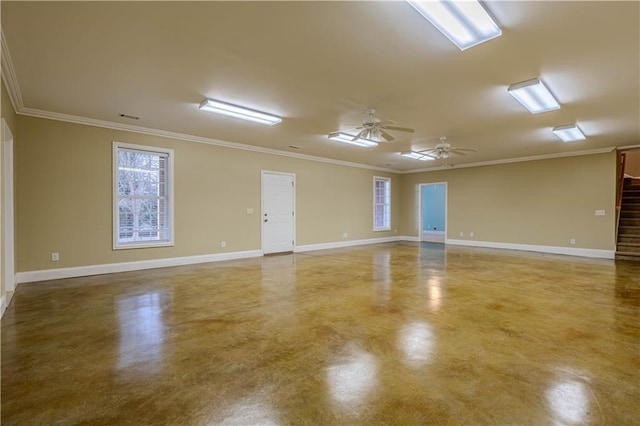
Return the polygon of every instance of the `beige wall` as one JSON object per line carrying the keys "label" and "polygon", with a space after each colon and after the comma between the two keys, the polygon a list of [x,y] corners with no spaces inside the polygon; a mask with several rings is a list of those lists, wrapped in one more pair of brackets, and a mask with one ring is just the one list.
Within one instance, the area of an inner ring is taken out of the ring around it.
{"label": "beige wall", "polygon": [[[448,198],[447,237],[451,239],[470,239],[480,241],[535,245],[560,246],[610,250],[614,250],[616,164],[615,153],[602,154],[534,161],[470,168],[451,169],[435,172],[402,175],[402,179],[400,232],[404,235],[418,236],[418,211],[417,186],[421,183],[448,182]],[[606,209],[606,216],[595,216],[595,209]],[[569,245],[572,238],[576,240],[575,246]],[[474,232],[474,238],[469,237],[469,232]]]}
{"label": "beige wall", "polygon": [[[342,232],[348,232],[350,240],[418,234],[417,184],[431,182],[448,182],[448,239],[468,239],[469,232],[475,232],[473,240],[506,243],[571,247],[568,240],[576,238],[576,248],[614,250],[615,154],[603,154],[401,175],[239,150],[153,136],[22,116],[17,116],[17,129],[21,139],[16,143],[17,173],[17,272],[260,249],[260,170],[295,172],[297,184],[297,245],[343,241]],[[167,147],[175,149],[175,247],[112,251],[112,141]],[[377,175],[392,177],[392,232],[372,232],[372,178]],[[595,217],[595,209],[606,209],[606,217]],[[50,260],[53,251],[61,253],[59,263]],[[246,215],[246,208],[253,208],[256,214]],[[225,249],[220,248],[220,240],[228,242]]]}
{"label": "beige wall", "polygon": [[[400,177],[393,174],[176,140],[152,136],[23,116],[18,116],[17,173],[18,229],[17,272],[57,268],[261,249],[260,192],[261,170],[289,172],[296,174],[297,221],[297,245],[343,241],[342,233],[347,232],[350,240],[394,236],[393,230],[399,226],[399,208]],[[112,141],[173,148],[175,153],[175,247],[122,250],[112,251]],[[376,175],[392,177],[392,232],[373,232],[372,204],[373,200],[373,179]],[[51,252],[60,252],[60,262],[51,262]],[[246,208],[253,208],[256,214],[246,215]],[[220,248],[220,240],[228,242],[225,249]]]}
{"label": "beige wall", "polygon": [[626,151],[625,169],[625,173],[634,177],[640,177],[640,150],[633,151]]}

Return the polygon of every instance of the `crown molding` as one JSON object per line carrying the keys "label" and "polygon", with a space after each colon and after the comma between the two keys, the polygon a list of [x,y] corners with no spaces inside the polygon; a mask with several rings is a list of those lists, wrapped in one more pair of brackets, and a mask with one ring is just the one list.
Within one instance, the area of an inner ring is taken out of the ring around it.
{"label": "crown molding", "polygon": [[15,112],[18,112],[24,108],[22,96],[13,65],[6,38],[2,30],[0,28],[1,58],[1,69],[2,81],[5,83],[11,103]]}
{"label": "crown molding", "polygon": [[638,145],[631,145],[619,147],[615,148],[619,151],[633,150],[640,149],[640,144],[636,144]]}
{"label": "crown molding", "polygon": [[620,148],[612,147],[606,147],[597,149],[577,151],[562,153],[546,154],[540,155],[497,160],[463,164],[452,166],[443,166],[419,169],[415,169],[402,171],[397,171],[398,174],[407,174],[438,171],[455,169],[486,166],[523,162],[569,157],[608,153],[612,152]]}
{"label": "crown molding", "polygon": [[337,165],[372,170],[393,173],[399,173],[394,169],[372,166],[363,164],[303,154],[286,152],[270,148],[261,147],[216,139],[144,127],[113,122],[66,114],[59,113],[25,107],[16,112],[21,115],[92,126],[144,134],[205,144],[260,153]]}

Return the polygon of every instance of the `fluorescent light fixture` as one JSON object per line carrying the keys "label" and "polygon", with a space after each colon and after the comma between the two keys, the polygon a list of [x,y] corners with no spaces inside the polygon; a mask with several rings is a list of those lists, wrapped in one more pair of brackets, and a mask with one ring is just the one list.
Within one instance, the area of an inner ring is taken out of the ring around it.
{"label": "fluorescent light fixture", "polygon": [[519,83],[513,84],[508,88],[508,92],[515,98],[533,114],[559,109],[561,106],[544,84],[539,78],[536,78]]}
{"label": "fluorescent light fixture", "polygon": [[329,139],[336,141],[355,145],[365,147],[373,147],[378,145],[377,141],[373,141],[368,139],[359,138],[361,139],[353,140],[355,135],[348,134],[343,132],[334,132],[329,134]]}
{"label": "fluorescent light fixture", "polygon": [[253,110],[235,105],[211,99],[205,99],[200,105],[199,109],[202,110],[216,113],[232,117],[255,122],[272,126],[281,122],[282,121],[281,117],[276,116],[258,111]]}
{"label": "fluorescent light fixture", "polygon": [[408,151],[406,152],[401,152],[400,155],[404,157],[410,158],[422,161],[427,161],[434,160],[434,158],[423,153],[415,151]]}
{"label": "fluorescent light fixture", "polygon": [[586,136],[582,132],[579,127],[575,124],[570,124],[568,125],[558,126],[553,128],[553,132],[564,142],[572,142],[586,139]]}
{"label": "fluorescent light fixture", "polygon": [[479,1],[471,0],[430,0],[418,1],[406,0],[413,7],[460,49],[464,50],[502,35],[502,31]]}

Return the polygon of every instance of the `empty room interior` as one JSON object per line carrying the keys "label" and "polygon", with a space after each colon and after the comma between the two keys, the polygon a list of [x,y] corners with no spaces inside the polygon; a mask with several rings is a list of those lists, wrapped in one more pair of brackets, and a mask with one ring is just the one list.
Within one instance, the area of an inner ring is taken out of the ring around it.
{"label": "empty room interior", "polygon": [[332,425],[353,424],[640,425],[640,2],[634,1],[468,1],[207,2],[131,2],[1,1],[1,148],[0,152],[1,424]]}

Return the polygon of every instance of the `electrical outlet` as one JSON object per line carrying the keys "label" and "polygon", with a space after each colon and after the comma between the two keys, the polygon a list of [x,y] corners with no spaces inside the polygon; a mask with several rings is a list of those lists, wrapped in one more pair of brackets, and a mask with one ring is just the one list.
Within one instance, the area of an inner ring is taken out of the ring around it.
{"label": "electrical outlet", "polygon": [[575,239],[571,239],[570,242],[571,245],[575,245],[576,244],[576,240]]}
{"label": "electrical outlet", "polygon": [[460,237],[463,237],[464,235],[464,233],[462,232],[460,232]]}
{"label": "electrical outlet", "polygon": [[59,261],[59,253],[57,252],[52,252],[51,255],[51,260],[54,261]]}
{"label": "electrical outlet", "polygon": [[347,238],[348,237],[348,233],[346,232],[345,231],[342,235],[343,238]]}
{"label": "electrical outlet", "polygon": [[473,238],[474,236],[474,232],[470,232],[470,237]]}
{"label": "electrical outlet", "polygon": [[226,246],[226,241],[221,241],[221,248],[225,248]]}

